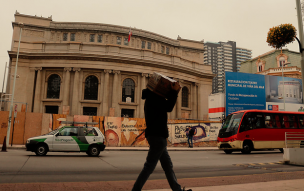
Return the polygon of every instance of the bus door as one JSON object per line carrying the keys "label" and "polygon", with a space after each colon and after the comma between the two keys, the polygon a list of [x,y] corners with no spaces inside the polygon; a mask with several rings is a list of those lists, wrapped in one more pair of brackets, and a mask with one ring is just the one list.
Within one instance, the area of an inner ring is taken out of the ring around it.
{"label": "bus door", "polygon": [[240,133],[239,139],[242,140],[250,140],[254,143],[254,148],[257,149],[263,148],[265,144],[269,144],[270,143],[266,141],[269,136],[269,132],[265,130],[265,117],[263,113],[257,112],[248,112],[244,117],[241,125],[239,133]]}
{"label": "bus door", "polygon": [[280,129],[282,125],[281,124],[281,118],[279,114],[269,113],[264,113],[265,125],[264,131],[267,136],[264,140],[263,143],[264,144],[262,148],[278,148],[274,145],[274,141],[276,141],[278,134],[278,129]]}

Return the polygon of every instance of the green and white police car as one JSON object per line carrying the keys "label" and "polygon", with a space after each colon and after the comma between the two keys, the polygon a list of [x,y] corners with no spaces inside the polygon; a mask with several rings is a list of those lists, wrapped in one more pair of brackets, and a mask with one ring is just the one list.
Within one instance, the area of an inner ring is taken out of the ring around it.
{"label": "green and white police car", "polygon": [[[26,143],[26,150],[34,152],[39,156],[43,156],[47,154],[47,152],[86,152],[90,156],[95,156],[95,157],[99,156],[100,152],[104,150],[105,146],[104,142],[105,138],[102,132],[96,127],[88,127],[86,122],[86,126],[74,126],[74,124],[71,126],[65,126],[61,128],[55,130],[47,134],[35,137],[29,138]],[[94,122],[90,124],[95,124]]]}

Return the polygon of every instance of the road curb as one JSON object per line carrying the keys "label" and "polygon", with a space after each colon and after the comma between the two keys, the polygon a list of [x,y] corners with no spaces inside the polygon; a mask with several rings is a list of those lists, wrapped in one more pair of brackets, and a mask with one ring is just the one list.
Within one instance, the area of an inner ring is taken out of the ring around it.
{"label": "road curb", "polygon": [[[200,147],[194,148],[187,148],[181,147],[179,148],[167,147],[167,150],[170,151],[219,151],[219,149],[209,148],[208,147],[204,148]],[[124,147],[108,148],[106,146],[105,151],[148,151],[149,149],[145,147],[145,148],[138,147],[130,148],[131,147],[123,148]],[[9,146],[8,145],[7,150],[26,150],[25,146]],[[0,146],[0,150],[2,147],[3,146]]]}

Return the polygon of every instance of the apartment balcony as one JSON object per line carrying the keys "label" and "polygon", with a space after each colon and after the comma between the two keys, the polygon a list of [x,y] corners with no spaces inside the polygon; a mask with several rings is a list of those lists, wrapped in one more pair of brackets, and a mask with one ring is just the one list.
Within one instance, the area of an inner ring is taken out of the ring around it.
{"label": "apartment balcony", "polygon": [[223,47],[233,47],[231,45],[227,44],[223,44]]}

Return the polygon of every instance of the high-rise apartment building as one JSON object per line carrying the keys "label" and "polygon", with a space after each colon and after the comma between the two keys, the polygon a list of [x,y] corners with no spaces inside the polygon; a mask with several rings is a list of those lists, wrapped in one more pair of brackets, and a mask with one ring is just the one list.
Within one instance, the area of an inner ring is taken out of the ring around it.
{"label": "high-rise apartment building", "polygon": [[252,51],[248,49],[244,48],[237,47],[236,50],[237,66],[237,71],[240,71],[241,64],[240,63],[244,61],[251,60],[252,58]]}
{"label": "high-rise apartment building", "polygon": [[240,68],[240,63],[246,60],[251,59],[251,50],[236,47],[236,42],[232,41],[227,41],[229,42],[206,42],[205,44],[205,48],[206,50],[204,54],[204,63],[212,66],[212,72],[216,75],[213,79],[212,86],[212,93],[217,93],[226,91],[225,90],[225,71],[236,72],[238,72]]}

